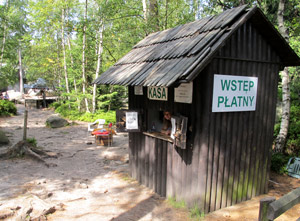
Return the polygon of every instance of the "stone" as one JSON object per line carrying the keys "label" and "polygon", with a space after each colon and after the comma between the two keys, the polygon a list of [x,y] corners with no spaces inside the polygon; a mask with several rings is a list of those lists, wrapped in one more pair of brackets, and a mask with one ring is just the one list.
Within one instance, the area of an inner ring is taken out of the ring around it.
{"label": "stone", "polygon": [[58,116],[50,116],[46,121],[46,125],[52,128],[58,128],[63,127],[67,125],[68,125],[68,121]]}
{"label": "stone", "polygon": [[5,133],[4,132],[0,130],[0,146],[9,144],[9,140]]}

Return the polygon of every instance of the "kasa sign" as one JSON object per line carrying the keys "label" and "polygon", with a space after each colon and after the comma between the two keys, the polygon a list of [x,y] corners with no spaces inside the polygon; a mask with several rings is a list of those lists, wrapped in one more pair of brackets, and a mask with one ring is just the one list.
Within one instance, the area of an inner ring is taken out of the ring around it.
{"label": "kasa sign", "polygon": [[225,112],[248,111],[255,111],[256,107],[256,103],[258,83],[258,77],[250,77],[227,75],[219,75],[215,74],[214,76],[213,95],[212,112]]}
{"label": "kasa sign", "polygon": [[148,92],[147,90],[148,97],[149,99],[154,100],[158,100],[167,101],[168,99],[168,88],[166,87],[159,87],[155,86],[152,86],[148,87]]}

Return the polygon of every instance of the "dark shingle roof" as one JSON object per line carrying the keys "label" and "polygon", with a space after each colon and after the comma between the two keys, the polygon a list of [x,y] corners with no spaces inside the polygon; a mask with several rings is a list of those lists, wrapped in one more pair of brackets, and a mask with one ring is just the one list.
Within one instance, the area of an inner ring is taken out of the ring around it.
{"label": "dark shingle roof", "polygon": [[300,65],[300,61],[297,56],[269,22],[266,19],[260,10],[255,7],[249,10],[244,6],[228,10],[218,15],[209,17],[170,29],[151,34],[132,47],[134,48],[93,82],[97,84],[139,85],[148,86],[170,86],[174,83],[179,80],[191,81],[196,77],[197,73],[205,67],[212,58],[214,54],[231,35],[239,27],[255,14],[258,19],[252,21],[257,23],[262,30],[266,31],[265,28],[271,31],[274,46],[278,47],[279,42],[285,54],[286,63],[282,64],[291,65]]}

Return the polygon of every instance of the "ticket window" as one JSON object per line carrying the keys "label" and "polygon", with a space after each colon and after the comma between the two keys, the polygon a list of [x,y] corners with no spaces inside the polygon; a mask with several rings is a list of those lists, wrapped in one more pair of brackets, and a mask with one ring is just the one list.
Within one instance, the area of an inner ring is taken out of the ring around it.
{"label": "ticket window", "polygon": [[142,111],[126,110],[116,110],[116,118],[117,122],[116,124],[117,128],[117,132],[144,132],[149,135],[150,135],[159,139],[164,139],[168,138],[174,145],[182,149],[186,149],[186,140],[187,126],[188,118],[178,114],[172,115],[171,120],[171,131],[170,135],[163,134],[161,132],[163,125],[164,113],[163,111],[149,110],[144,114],[148,116],[142,117]]}
{"label": "ticket window", "polygon": [[147,132],[161,132],[163,125],[163,111],[149,110],[148,113],[148,117]]}

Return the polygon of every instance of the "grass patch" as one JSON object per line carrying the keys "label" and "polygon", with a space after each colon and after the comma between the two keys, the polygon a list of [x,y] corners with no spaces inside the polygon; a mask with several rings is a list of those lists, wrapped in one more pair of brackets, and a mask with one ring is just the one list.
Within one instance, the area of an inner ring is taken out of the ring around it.
{"label": "grass patch", "polygon": [[190,218],[193,220],[200,220],[204,218],[205,214],[205,213],[200,210],[198,206],[199,205],[194,205],[193,207],[189,209]]}
{"label": "grass patch", "polygon": [[187,210],[189,214],[189,218],[192,220],[202,220],[204,218],[205,214],[206,213],[202,212],[198,205],[195,204],[192,208],[187,208],[187,206],[184,200],[177,201],[175,197],[169,197],[167,200],[168,204],[174,208],[177,209],[183,209]]}
{"label": "grass patch", "polygon": [[186,208],[186,204],[184,200],[178,201],[177,201],[175,197],[169,197],[168,199],[168,203],[173,207],[177,209],[182,209]]}
{"label": "grass patch", "polygon": [[35,147],[37,147],[37,140],[34,138],[27,138],[27,140],[26,138],[27,142],[31,144]]}

